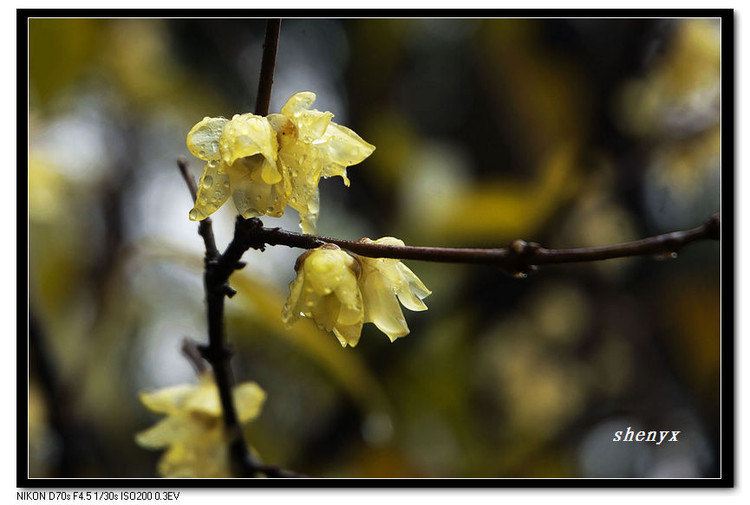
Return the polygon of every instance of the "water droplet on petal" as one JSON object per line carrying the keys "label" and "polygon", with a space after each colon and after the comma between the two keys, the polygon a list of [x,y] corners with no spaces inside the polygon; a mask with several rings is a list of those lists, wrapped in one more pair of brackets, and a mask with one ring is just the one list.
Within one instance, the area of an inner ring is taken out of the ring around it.
{"label": "water droplet on petal", "polygon": [[198,211],[196,209],[192,209],[189,213],[189,218],[192,220],[198,220],[200,216],[199,215]]}
{"label": "water droplet on petal", "polygon": [[207,175],[203,178],[202,185],[206,188],[210,188],[213,183],[213,179],[212,176],[208,175]]}
{"label": "water droplet on petal", "polygon": [[524,272],[515,272],[513,275],[513,277],[519,279],[523,279],[527,278],[528,275]]}

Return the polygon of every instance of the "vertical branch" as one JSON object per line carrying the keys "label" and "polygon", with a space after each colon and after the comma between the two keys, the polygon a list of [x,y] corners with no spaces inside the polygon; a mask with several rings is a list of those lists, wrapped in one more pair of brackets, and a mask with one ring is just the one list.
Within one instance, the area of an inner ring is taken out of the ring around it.
{"label": "vertical branch", "polygon": [[267,20],[265,36],[263,47],[263,52],[257,97],[256,98],[255,115],[264,116],[268,115],[269,111],[271,92],[276,61],[281,21],[280,19]]}
{"label": "vertical branch", "polygon": [[[245,265],[239,261],[243,252],[249,247],[245,245],[246,238],[235,228],[235,236],[224,253],[220,255],[217,249],[209,217],[199,224],[199,234],[203,237],[206,249],[204,281],[207,309],[208,335],[208,345],[198,347],[201,354],[211,365],[219,393],[222,409],[222,416],[229,448],[233,476],[253,477],[260,472],[270,477],[288,477],[297,475],[272,466],[263,464],[255,460],[249,452],[242,432],[232,394],[233,384],[230,362],[232,351],[227,342],[224,324],[224,312],[225,296],[232,296],[235,292],[228,286],[228,279],[233,271],[241,268]],[[267,21],[255,114],[264,116],[268,114],[278,43],[281,19]],[[179,159],[178,165],[195,201],[197,194],[197,188],[184,159]]]}

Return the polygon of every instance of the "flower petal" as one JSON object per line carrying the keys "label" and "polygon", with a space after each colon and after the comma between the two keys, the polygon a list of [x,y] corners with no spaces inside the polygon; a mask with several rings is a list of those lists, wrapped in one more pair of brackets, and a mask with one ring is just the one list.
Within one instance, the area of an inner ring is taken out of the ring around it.
{"label": "flower petal", "polygon": [[258,416],[264,403],[266,398],[266,394],[258,384],[250,382],[246,382],[235,387],[233,391],[233,396],[237,411],[237,415],[240,423],[244,423],[250,421]]}
{"label": "flower petal", "polygon": [[157,413],[168,414],[176,411],[182,409],[189,396],[193,393],[197,386],[188,384],[184,384],[165,388],[152,392],[140,392],[138,396],[142,404],[151,411]]}
{"label": "flower petal", "polygon": [[288,116],[291,116],[296,113],[310,108],[316,99],[316,94],[309,91],[302,92],[298,92],[291,97],[281,109],[281,114]]}
{"label": "flower petal", "polygon": [[365,312],[365,320],[372,322],[393,341],[397,338],[404,336],[409,333],[407,324],[397,300],[393,292],[386,283],[382,275],[376,270],[370,267],[366,267],[360,284]]}
{"label": "flower petal", "polygon": [[422,300],[432,293],[413,272],[405,265],[399,261],[397,267],[401,275],[404,282],[399,287],[397,294],[400,302],[407,308],[413,311],[420,311],[427,310],[427,307]]}
{"label": "flower petal", "polygon": [[236,160],[260,154],[269,162],[275,174],[272,179],[266,179],[267,183],[272,184],[279,181],[281,177],[276,166],[276,161],[278,145],[275,132],[266,118],[250,114],[237,115],[230,121],[225,126],[219,142],[221,157],[227,165],[232,165]]}
{"label": "flower petal", "polygon": [[264,179],[262,174],[266,169],[266,165],[270,162],[261,156],[257,155],[252,157],[239,159],[227,169],[230,180],[233,200],[238,211],[244,218],[257,217],[265,214],[275,217],[282,216],[287,203],[289,178],[282,178],[277,184],[268,184]]}
{"label": "flower petal", "polygon": [[146,430],[136,433],[135,440],[139,446],[150,449],[160,449],[168,446],[176,440],[182,439],[186,432],[186,421],[183,417],[169,416]]}
{"label": "flower petal", "polygon": [[298,112],[293,116],[293,120],[298,132],[298,138],[305,142],[312,142],[323,136],[329,126],[334,115],[329,112],[323,112],[313,109],[313,110]]}
{"label": "flower petal", "polygon": [[[375,147],[365,141],[349,128],[331,122],[322,138],[323,142],[319,145],[319,149],[323,150],[329,160],[338,165],[348,166],[358,164],[371,155]],[[336,174],[323,173],[323,177],[329,177]],[[326,168],[330,170],[331,166]]]}
{"label": "flower petal", "polygon": [[215,160],[207,162],[203,173],[199,182],[197,196],[194,207],[189,214],[189,219],[195,221],[204,219],[214,212],[225,203],[231,193],[230,180],[226,172],[227,168],[223,161]]}
{"label": "flower petal", "polygon": [[200,413],[212,417],[221,417],[222,411],[218,389],[210,373],[207,373],[202,379],[198,386],[190,396],[184,406],[187,411]]}
{"label": "flower petal", "polygon": [[194,126],[187,135],[187,147],[193,155],[205,161],[210,161],[219,158],[219,140],[223,130],[228,120],[222,117],[212,118],[206,117]]}
{"label": "flower petal", "polygon": [[333,332],[343,347],[349,346],[354,347],[359,343],[363,324],[361,323],[350,325],[339,325],[334,328]]}
{"label": "flower petal", "polygon": [[290,291],[290,295],[286,301],[282,311],[282,319],[288,328],[298,320],[299,320],[301,311],[299,305],[305,278],[304,269],[300,269],[295,279],[289,284]]}

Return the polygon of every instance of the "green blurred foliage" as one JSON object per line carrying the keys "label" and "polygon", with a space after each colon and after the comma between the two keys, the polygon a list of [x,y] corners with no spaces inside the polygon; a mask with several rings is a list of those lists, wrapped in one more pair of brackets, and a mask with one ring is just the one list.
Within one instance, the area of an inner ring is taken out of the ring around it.
{"label": "green blurred foliage", "polygon": [[[269,395],[262,415],[246,429],[248,440],[264,459],[315,476],[380,477],[445,477],[708,476],[718,472],[719,290],[718,247],[709,243],[691,246],[674,262],[643,258],[547,268],[523,281],[488,267],[408,263],[432,291],[426,312],[405,314],[412,334],[393,343],[368,324],[356,349],[346,349],[306,320],[287,330],[279,318],[298,251],[280,247],[246,254],[247,268],[231,278],[238,295],[227,302],[228,336],[238,352],[233,362],[236,380],[258,382]],[[320,233],[345,238],[396,236],[413,245],[501,246],[518,237],[557,247],[602,245],[694,225],[719,209],[719,31],[715,22],[703,20],[284,20],[272,111],[296,91],[315,90],[321,104],[378,148],[369,159],[350,170],[351,189],[333,180],[322,182]],[[50,358],[46,366],[32,358],[29,408],[31,475],[105,477],[154,476],[157,454],[137,448],[132,437],[157,419],[138,405],[137,392],[196,380],[180,349],[182,337],[205,340],[201,242],[187,216],[190,200],[173,162],[186,153],[185,134],[202,117],[248,112],[254,102],[263,31],[260,20],[102,20],[36,19],[30,21],[30,302],[38,325],[34,341]],[[691,437],[678,451],[613,449],[610,432],[628,427],[684,429]],[[213,216],[220,248],[230,239],[234,212],[228,204]],[[296,231],[296,214],[265,222]]]}

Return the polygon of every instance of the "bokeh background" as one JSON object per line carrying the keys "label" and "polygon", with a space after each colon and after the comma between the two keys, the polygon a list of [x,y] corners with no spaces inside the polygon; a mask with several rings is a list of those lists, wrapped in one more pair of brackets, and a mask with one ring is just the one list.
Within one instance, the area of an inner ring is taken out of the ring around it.
{"label": "bokeh background", "polygon": [[[492,267],[407,263],[433,291],[426,312],[405,314],[412,334],[393,343],[369,324],[358,347],[345,349],[307,320],[286,331],[279,317],[299,250],[277,247],[244,255],[249,266],[231,278],[238,294],[227,304],[228,334],[238,353],[233,364],[237,381],[257,381],[269,394],[262,416],[246,428],[248,441],[266,461],[319,477],[697,477],[718,475],[719,411],[719,245],[700,242],[683,251],[677,260],[642,258],[544,268],[527,279],[515,279]],[[351,188],[334,179],[321,181],[320,234],[348,238],[396,236],[413,245],[500,246],[520,237],[554,247],[602,245],[697,225],[720,208],[720,25],[718,20],[474,19],[291,19],[283,21],[271,108],[275,112],[296,91],[317,92],[317,108],[330,111],[378,148],[365,162],[350,169]],[[138,403],[137,392],[197,380],[179,348],[183,338],[206,339],[201,273],[203,245],[187,215],[192,203],[174,161],[186,154],[185,134],[200,118],[253,111],[265,23],[261,20],[32,19],[29,23],[30,119],[29,186],[31,349],[29,403],[29,476],[152,477],[160,454],[137,447],[133,435],[158,420]],[[678,444],[614,444],[613,432],[628,428],[682,430]],[[214,228],[221,248],[230,241],[235,210],[230,202],[215,215]],[[264,218],[267,224],[297,231],[297,213],[290,209],[282,219]],[[199,176],[202,164],[192,158],[191,169]]]}

